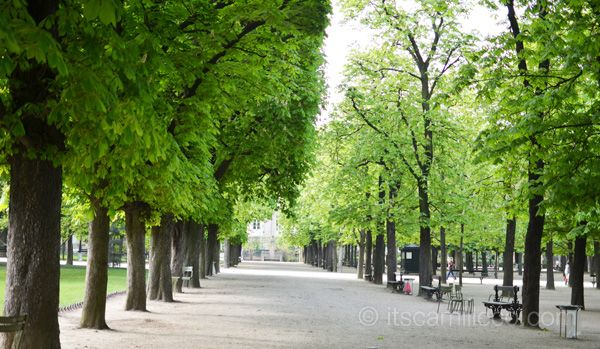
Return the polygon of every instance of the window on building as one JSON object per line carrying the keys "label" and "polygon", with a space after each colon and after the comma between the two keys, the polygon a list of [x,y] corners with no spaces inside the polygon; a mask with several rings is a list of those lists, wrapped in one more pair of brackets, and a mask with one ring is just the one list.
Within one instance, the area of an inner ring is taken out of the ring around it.
{"label": "window on building", "polygon": [[260,229],[260,222],[259,222],[256,220],[254,220],[253,223],[253,229],[258,230],[256,229]]}

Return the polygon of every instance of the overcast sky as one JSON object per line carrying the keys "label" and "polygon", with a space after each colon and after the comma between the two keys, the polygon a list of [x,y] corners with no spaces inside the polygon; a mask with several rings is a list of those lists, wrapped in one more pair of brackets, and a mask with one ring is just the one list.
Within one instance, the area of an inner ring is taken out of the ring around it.
{"label": "overcast sky", "polygon": [[[324,51],[326,58],[325,74],[328,87],[328,101],[326,110],[323,111],[321,119],[326,119],[336,103],[340,102],[343,96],[338,90],[339,86],[343,79],[343,68],[347,61],[348,55],[353,48],[363,48],[367,47],[371,41],[371,33],[355,21],[345,21],[338,5],[338,1],[333,0],[334,6],[330,21],[330,25],[327,30],[327,36],[325,40]],[[506,14],[503,9],[497,12],[492,12],[480,6],[476,5],[472,7],[469,17],[462,20],[461,23],[466,31],[477,31],[483,35],[492,35],[506,29],[507,25],[505,19]]]}

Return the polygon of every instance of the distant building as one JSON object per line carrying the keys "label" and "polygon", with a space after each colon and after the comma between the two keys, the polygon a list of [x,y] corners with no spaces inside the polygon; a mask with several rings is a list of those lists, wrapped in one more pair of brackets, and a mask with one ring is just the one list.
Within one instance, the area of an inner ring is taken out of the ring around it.
{"label": "distant building", "polygon": [[255,220],[249,224],[247,228],[248,236],[248,242],[243,255],[244,259],[249,260],[258,260],[283,261],[283,253],[277,247],[277,242],[280,232],[278,224],[278,213],[274,211],[270,220],[262,221]]}

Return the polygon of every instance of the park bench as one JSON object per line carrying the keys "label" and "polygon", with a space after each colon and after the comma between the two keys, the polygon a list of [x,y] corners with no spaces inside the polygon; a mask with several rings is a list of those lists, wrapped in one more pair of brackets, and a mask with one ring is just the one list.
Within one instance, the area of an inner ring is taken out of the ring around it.
{"label": "park bench", "polygon": [[424,291],[426,294],[426,299],[432,299],[433,294],[434,295],[436,296],[436,300],[438,303],[437,311],[439,312],[440,303],[442,302],[444,293],[445,294],[447,294],[452,292],[452,286],[444,285],[442,285],[441,281],[441,277],[439,277],[438,280],[438,285],[437,287],[429,286],[420,286],[420,289]]}
{"label": "park bench", "polygon": [[393,291],[400,292],[401,290],[401,288],[399,288],[401,281],[387,281],[387,286],[392,288]]}
{"label": "park bench", "polygon": [[193,273],[193,267],[191,266],[186,266],[188,267],[184,267],[182,276],[172,276],[172,289],[176,292],[180,293],[182,292],[181,288],[184,287],[190,287],[190,281],[192,277]]}
{"label": "park bench", "polygon": [[13,342],[11,348],[18,349],[21,347],[21,343],[24,331],[27,315],[18,315],[16,316],[0,316],[0,333],[14,333]]}
{"label": "park bench", "polygon": [[183,286],[189,288],[190,286],[190,282],[193,275],[193,268],[192,266],[188,266],[184,268],[183,272],[183,276],[181,277],[183,282]]}
{"label": "park bench", "polygon": [[[519,324],[518,318],[522,309],[522,304],[518,300],[518,296],[519,286],[502,286],[494,285],[494,299],[483,302],[484,306],[492,311],[494,319],[499,319],[500,317],[501,310],[505,310],[509,312],[511,316],[511,323]],[[512,294],[512,302],[510,299],[506,294]],[[500,294],[498,293],[501,292],[505,295]]]}

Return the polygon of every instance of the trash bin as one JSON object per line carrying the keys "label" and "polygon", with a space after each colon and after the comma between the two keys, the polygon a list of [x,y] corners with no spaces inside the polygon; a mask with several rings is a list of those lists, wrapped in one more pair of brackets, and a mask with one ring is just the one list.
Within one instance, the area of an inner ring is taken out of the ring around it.
{"label": "trash bin", "polygon": [[403,293],[409,295],[411,295],[413,291],[413,284],[414,278],[405,278],[403,279],[404,283],[404,286]]}
{"label": "trash bin", "polygon": [[[578,312],[582,307],[578,305],[556,305],[560,312],[559,332],[559,336],[563,337],[563,332],[565,338],[576,339],[578,334]],[[563,312],[565,313],[564,320],[564,327],[563,324]]]}

